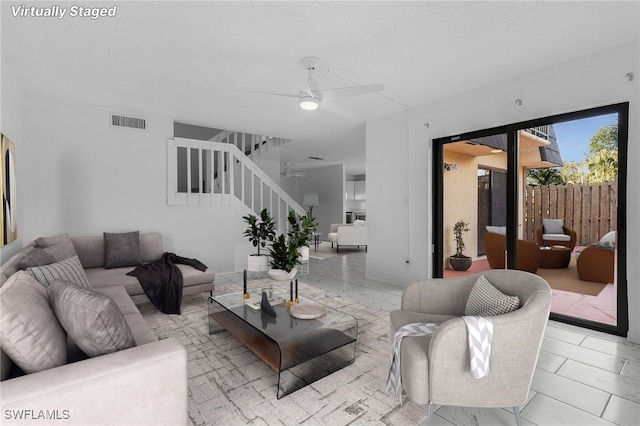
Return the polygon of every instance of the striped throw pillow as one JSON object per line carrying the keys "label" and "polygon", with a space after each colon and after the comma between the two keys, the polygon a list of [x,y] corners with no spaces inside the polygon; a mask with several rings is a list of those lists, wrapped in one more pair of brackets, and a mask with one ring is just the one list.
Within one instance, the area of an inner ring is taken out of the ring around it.
{"label": "striped throw pillow", "polygon": [[63,261],[47,265],[27,268],[26,272],[33,276],[36,280],[46,288],[52,283],[59,280],[71,283],[84,288],[92,288],[89,283],[83,268],[77,255]]}

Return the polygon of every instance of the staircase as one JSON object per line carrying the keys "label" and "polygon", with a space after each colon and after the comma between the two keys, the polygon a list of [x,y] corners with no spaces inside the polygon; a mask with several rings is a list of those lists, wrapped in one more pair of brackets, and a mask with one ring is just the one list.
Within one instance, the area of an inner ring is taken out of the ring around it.
{"label": "staircase", "polygon": [[278,138],[260,135],[250,134],[231,131],[222,131],[210,140],[214,142],[229,143],[235,146],[248,157],[251,158],[264,152],[269,152],[269,150],[291,141],[287,139]]}
{"label": "staircase", "polygon": [[285,232],[287,228],[287,215],[291,209],[303,215],[305,210],[251,160],[251,156],[259,155],[264,150],[273,149],[289,141],[283,139],[232,132],[222,132],[214,137],[215,141],[204,141],[180,138],[169,139],[167,143],[168,173],[168,204],[188,206],[233,206],[242,216],[250,213],[257,214],[265,207],[270,212],[275,221],[279,232]]}

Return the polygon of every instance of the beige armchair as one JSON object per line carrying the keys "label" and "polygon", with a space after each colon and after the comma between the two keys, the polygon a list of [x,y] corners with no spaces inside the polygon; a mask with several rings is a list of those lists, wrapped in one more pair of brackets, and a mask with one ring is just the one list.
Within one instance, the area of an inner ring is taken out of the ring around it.
{"label": "beige armchair", "polygon": [[328,238],[332,246],[336,243],[336,251],[339,252],[340,246],[355,246],[359,247],[364,246],[366,253],[368,244],[367,231],[367,222],[362,220],[357,220],[352,224],[331,224]]}
{"label": "beige armchair", "polygon": [[[520,423],[519,408],[527,399],[551,306],[551,291],[548,283],[538,276],[527,272],[514,270],[490,270],[482,273],[449,279],[434,279],[415,282],[404,290],[401,300],[401,309],[390,312],[390,341],[399,328],[410,323],[436,323],[440,325],[432,337],[405,337],[402,342],[400,357],[402,384],[407,396],[417,404],[429,404],[429,424],[433,416],[433,405],[479,407],[513,407],[517,422]],[[474,379],[470,373],[467,329],[463,317],[467,300],[474,284],[480,275],[484,275],[494,286],[507,295],[517,295],[520,300],[520,308],[507,314],[492,317],[494,324],[494,334],[490,362],[490,373],[482,379]]]}

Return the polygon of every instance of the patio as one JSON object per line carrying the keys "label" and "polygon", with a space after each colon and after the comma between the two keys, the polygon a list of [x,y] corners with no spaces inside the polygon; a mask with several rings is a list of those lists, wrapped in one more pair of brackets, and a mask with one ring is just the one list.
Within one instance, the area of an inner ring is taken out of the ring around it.
{"label": "patio", "polygon": [[[616,289],[614,283],[604,284],[593,283],[579,280],[575,266],[575,257],[567,268],[561,269],[538,269],[537,274],[547,280],[552,288],[552,312],[611,325],[616,325]],[[452,269],[444,269],[444,278],[450,278],[485,271],[491,269],[485,256],[473,262],[469,270],[465,271],[456,271]],[[560,290],[559,288],[571,287],[575,289],[576,281],[583,283],[585,286],[598,285],[602,287],[596,296],[572,291]]]}

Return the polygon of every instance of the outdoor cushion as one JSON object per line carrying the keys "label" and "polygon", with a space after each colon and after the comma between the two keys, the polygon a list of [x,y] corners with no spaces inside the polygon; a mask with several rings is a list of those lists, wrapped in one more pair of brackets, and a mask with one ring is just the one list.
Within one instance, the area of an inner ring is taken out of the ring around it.
{"label": "outdoor cushion", "polygon": [[563,234],[543,234],[543,240],[562,241],[569,241],[571,240],[571,236],[567,234],[561,233]]}
{"label": "outdoor cushion", "polygon": [[488,232],[495,233],[503,235],[506,235],[506,226],[486,226],[487,233]]}
{"label": "outdoor cushion", "polygon": [[564,234],[563,225],[563,219],[543,219],[544,234]]}

